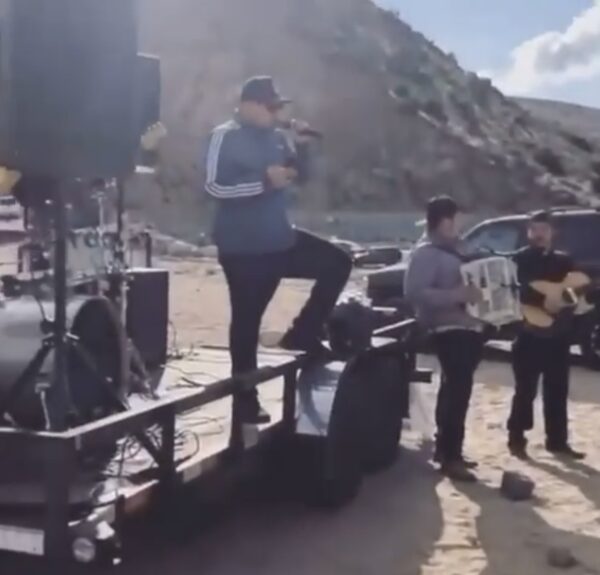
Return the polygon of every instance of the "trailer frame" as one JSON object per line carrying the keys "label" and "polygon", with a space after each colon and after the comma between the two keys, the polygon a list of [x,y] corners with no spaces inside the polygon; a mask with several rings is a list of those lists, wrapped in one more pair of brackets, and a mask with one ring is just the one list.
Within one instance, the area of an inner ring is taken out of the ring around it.
{"label": "trailer frame", "polygon": [[[120,524],[124,517],[144,508],[156,499],[168,502],[178,487],[194,482],[209,472],[240,465],[252,458],[276,438],[290,437],[295,433],[297,384],[300,371],[308,364],[307,356],[298,356],[277,366],[262,368],[243,377],[223,379],[201,389],[192,390],[175,397],[160,399],[146,407],[121,413],[63,432],[36,432],[0,427],[0,443],[22,450],[43,450],[44,463],[41,481],[44,487],[45,503],[39,524],[33,527],[14,524],[4,524],[0,514],[0,550],[43,557],[55,564],[73,561],[73,540],[91,533],[101,524]],[[157,424],[162,431],[157,456],[158,476],[130,492],[126,495],[96,509],[82,518],[72,519],[69,490],[76,472],[78,454],[84,452],[91,443],[99,441],[116,441],[125,436],[139,434]],[[175,433],[177,416],[200,408],[233,395],[229,443],[227,448],[198,461],[176,464]],[[283,404],[281,421],[263,429],[241,424],[235,398],[239,391],[252,389],[283,377]],[[387,351],[404,353],[412,342],[414,320],[407,320],[378,329],[376,333],[380,342],[364,353]],[[425,381],[428,376],[415,370],[410,381]]]}

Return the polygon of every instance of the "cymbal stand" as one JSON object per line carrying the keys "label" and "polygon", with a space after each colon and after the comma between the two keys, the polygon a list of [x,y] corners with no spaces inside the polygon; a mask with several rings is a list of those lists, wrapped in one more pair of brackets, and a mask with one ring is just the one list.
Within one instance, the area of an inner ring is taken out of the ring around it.
{"label": "cymbal stand", "polygon": [[[127,322],[126,309],[128,285],[127,278],[127,267],[125,255],[125,243],[124,239],[125,231],[124,213],[125,209],[125,185],[122,179],[116,179],[117,196],[116,200],[117,208],[116,222],[117,226],[116,239],[114,246],[114,262],[113,267],[114,275],[117,279],[116,286],[116,299],[122,324],[126,328]],[[158,398],[152,388],[150,375],[137,347],[127,334],[126,339],[126,360],[129,371],[129,375],[135,378],[135,385],[138,389],[154,398]]]}

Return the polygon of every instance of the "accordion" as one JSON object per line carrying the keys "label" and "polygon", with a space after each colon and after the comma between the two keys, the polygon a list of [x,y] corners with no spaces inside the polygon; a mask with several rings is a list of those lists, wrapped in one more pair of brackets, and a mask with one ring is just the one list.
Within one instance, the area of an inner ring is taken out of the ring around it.
{"label": "accordion", "polygon": [[461,269],[464,282],[468,285],[473,285],[480,289],[483,295],[482,302],[467,306],[468,313],[479,320],[497,327],[501,327],[521,321],[522,317],[516,269],[515,265],[510,259],[503,257],[490,257],[476,260],[463,265]]}

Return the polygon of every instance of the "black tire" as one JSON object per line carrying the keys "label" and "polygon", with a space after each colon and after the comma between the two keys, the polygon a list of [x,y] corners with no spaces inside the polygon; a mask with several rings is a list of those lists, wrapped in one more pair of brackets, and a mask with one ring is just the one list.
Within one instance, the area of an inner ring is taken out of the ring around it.
{"label": "black tire", "polygon": [[378,473],[386,470],[390,468],[397,462],[399,455],[401,446],[400,445],[402,433],[402,421],[394,422],[393,428],[389,425],[385,430],[382,425],[381,431],[378,435],[379,439],[378,443],[374,444],[374,449],[366,454],[364,464],[364,468],[367,473]]}
{"label": "black tire", "polygon": [[[328,510],[337,510],[352,501],[359,493],[363,478],[360,457],[332,458],[332,450],[328,438],[305,436],[296,436],[293,440],[293,445],[290,453],[289,464],[286,468],[286,483],[293,496],[311,507]],[[354,449],[357,454],[359,449]]]}
{"label": "black tire", "polygon": [[365,398],[366,385],[354,361],[350,361],[339,379],[338,386],[332,409],[327,438],[323,445],[324,450],[323,463],[314,494],[314,503],[320,507],[337,509],[351,502],[359,493],[363,478],[363,457],[362,442],[364,433],[361,416]]}
{"label": "black tire", "polygon": [[594,320],[589,323],[583,333],[581,344],[583,359],[586,365],[595,370],[600,370],[600,317],[595,317]]}
{"label": "black tire", "polygon": [[363,477],[363,453],[362,446],[363,432],[361,424],[361,410],[364,400],[364,382],[357,377],[352,367],[354,363],[349,361],[339,379],[330,417],[326,436],[295,435],[290,440],[284,454],[280,454],[279,460],[285,470],[285,484],[295,497],[314,507],[331,510],[340,508],[354,499],[359,492]]}
{"label": "black tire", "polygon": [[364,441],[364,470],[369,473],[375,473],[388,469],[396,463],[399,452],[404,413],[405,391],[406,382],[402,376],[401,366],[398,360],[393,358],[380,358],[375,365],[371,365],[367,377],[369,392],[365,402],[363,418],[365,422]]}

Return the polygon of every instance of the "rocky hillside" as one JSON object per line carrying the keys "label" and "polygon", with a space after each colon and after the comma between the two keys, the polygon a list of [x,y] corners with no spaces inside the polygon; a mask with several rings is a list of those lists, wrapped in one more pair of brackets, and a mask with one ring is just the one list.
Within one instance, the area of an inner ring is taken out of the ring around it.
{"label": "rocky hillside", "polygon": [[593,144],[600,146],[600,109],[562,102],[529,98],[515,98],[516,102],[534,115],[554,125],[556,128],[561,129],[568,134],[570,132],[583,136],[593,142]]}
{"label": "rocky hillside", "polygon": [[587,203],[600,201],[600,145],[542,119],[501,94],[491,83],[461,69],[453,56],[444,53],[392,13],[379,9],[369,0],[144,0],[141,4],[143,50],[160,55],[163,63],[163,118],[171,132],[162,151],[162,165],[153,191],[145,183],[143,196],[135,192],[133,201],[161,226],[171,228],[196,217],[203,211],[201,148],[211,126],[228,118],[235,104],[240,82],[251,74],[266,73],[276,76],[283,91],[297,99],[296,113],[320,127],[326,134],[324,149],[317,164],[317,180],[298,202],[309,210],[343,209],[401,209],[421,205],[431,195],[444,192],[454,195],[469,209],[515,210],[553,203]]}

